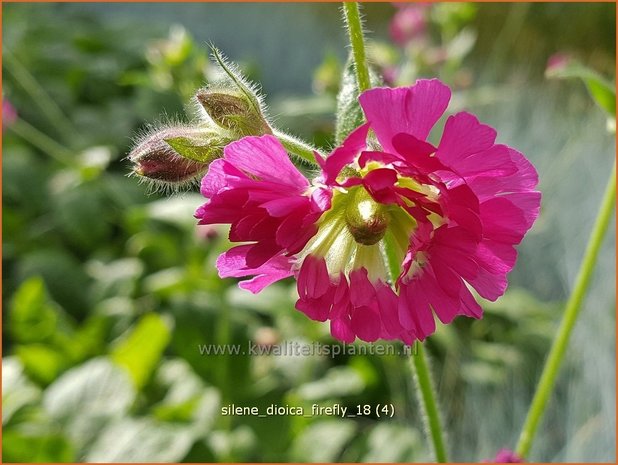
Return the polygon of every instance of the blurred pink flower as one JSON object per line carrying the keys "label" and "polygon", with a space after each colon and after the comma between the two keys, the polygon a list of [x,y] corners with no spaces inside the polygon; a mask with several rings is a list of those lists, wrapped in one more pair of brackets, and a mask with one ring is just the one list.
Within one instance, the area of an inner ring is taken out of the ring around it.
{"label": "blurred pink flower", "polygon": [[[451,96],[450,88],[435,80],[418,80],[414,86],[394,89],[376,88],[362,93],[359,100],[368,122],[352,132],[326,159],[315,154],[322,173],[310,183],[291,163],[283,146],[273,136],[247,137],[226,147],[223,159],[213,162],[202,182],[202,193],[209,200],[195,212],[201,224],[230,223],[230,241],[244,243],[223,254],[216,263],[222,277],[254,276],[239,285],[254,292],[284,277],[296,276],[299,298],[295,307],[317,322],[329,320],[332,337],[349,343],[358,338],[368,342],[398,339],[407,344],[424,339],[435,331],[434,314],[446,325],[459,315],[480,318],[483,312],[467,286],[473,287],[482,297],[494,301],[505,292],[508,272],[513,268],[517,255],[516,248],[539,214],[540,193],[535,190],[538,179],[535,169],[522,154],[505,145],[495,144],[496,131],[465,111],[448,117],[439,146],[435,147],[425,139],[446,110]],[[388,242],[401,273],[392,276],[382,250]],[[381,146],[366,145],[370,128]]]}
{"label": "blurred pink flower", "polygon": [[427,6],[420,4],[407,4],[404,6],[400,6],[391,21],[390,26],[390,33],[392,40],[400,46],[404,46],[412,40],[422,37],[426,34],[427,28],[426,10]]}
{"label": "blurred pink flower", "polygon": [[16,121],[18,116],[16,111],[12,104],[7,100],[3,98],[2,103],[2,122],[3,128],[11,125]]}
{"label": "blurred pink flower", "polygon": [[559,52],[554,54],[548,59],[546,68],[546,72],[554,72],[559,71],[565,68],[568,64],[572,62],[573,60],[572,56],[563,52]]}
{"label": "blurred pink flower", "polygon": [[514,452],[509,449],[503,448],[496,455],[495,459],[491,460],[483,460],[482,463],[524,463],[523,459]]}

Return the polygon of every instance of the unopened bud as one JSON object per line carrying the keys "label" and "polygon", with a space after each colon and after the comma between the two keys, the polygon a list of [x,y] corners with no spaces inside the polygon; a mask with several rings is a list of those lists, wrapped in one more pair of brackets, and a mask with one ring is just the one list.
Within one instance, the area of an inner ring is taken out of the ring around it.
{"label": "unopened bud", "polygon": [[210,130],[198,128],[170,127],[158,131],[148,136],[138,143],[130,153],[128,157],[134,164],[133,173],[146,178],[172,184],[184,183],[196,179],[205,173],[209,165],[213,160],[222,156],[223,148],[230,140],[223,140]]}
{"label": "unopened bud", "polygon": [[262,114],[260,108],[253,99],[250,99],[241,92],[236,92],[232,90],[220,89],[200,89],[195,96],[197,101],[212,121],[221,128],[228,130],[235,135],[240,137],[252,135],[258,136],[272,133],[271,129]]}
{"label": "unopened bud", "polygon": [[365,245],[372,245],[378,243],[384,236],[389,223],[389,217],[384,208],[384,205],[377,203],[367,192],[364,188],[359,187],[346,208],[345,217],[348,229],[357,243]]}

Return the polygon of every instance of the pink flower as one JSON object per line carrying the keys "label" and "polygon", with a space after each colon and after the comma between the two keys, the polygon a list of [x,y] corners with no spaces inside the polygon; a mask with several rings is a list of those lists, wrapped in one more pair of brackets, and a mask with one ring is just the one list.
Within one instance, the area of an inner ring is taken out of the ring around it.
{"label": "pink flower", "polygon": [[562,52],[558,52],[550,56],[547,62],[546,72],[554,72],[563,70],[567,65],[573,62],[572,56],[566,53]]}
{"label": "pink flower", "polygon": [[412,40],[424,36],[427,30],[427,25],[426,12],[427,6],[422,4],[409,4],[404,6],[399,7],[392,19],[390,25],[390,34],[393,41],[400,46],[404,46]]}
{"label": "pink flower", "polygon": [[[378,88],[364,92],[359,99],[368,122],[357,129],[325,159],[316,154],[322,173],[311,183],[291,164],[281,144],[273,136],[249,137],[226,147],[224,158],[213,163],[202,182],[202,193],[210,200],[195,213],[202,224],[231,223],[230,241],[251,243],[235,247],[220,257],[218,265],[221,276],[255,276],[240,285],[256,292],[276,280],[295,275],[300,298],[295,307],[316,321],[330,320],[331,334],[344,342],[399,339],[408,344],[424,339],[435,331],[434,313],[443,324],[450,323],[458,314],[480,319],[483,312],[470,291],[471,286],[483,297],[494,301],[506,291],[508,273],[515,264],[517,246],[538,215],[541,194],[534,190],[538,181],[536,171],[521,153],[505,145],[495,144],[496,132],[465,111],[449,117],[437,148],[425,139],[450,102],[450,89],[437,80],[420,80],[412,88]],[[387,264],[394,262],[399,271],[394,275]],[[371,128],[377,140],[367,136]],[[388,244],[389,260],[384,259]]]}
{"label": "pink flower", "polygon": [[514,452],[508,449],[502,448],[497,454],[494,460],[483,460],[482,463],[524,463],[523,459]]}
{"label": "pink flower", "polygon": [[200,219],[199,224],[231,224],[229,239],[233,242],[246,242],[247,244],[234,247],[219,257],[217,264],[221,277],[233,277],[254,276],[252,280],[241,282],[240,286],[255,293],[271,283],[292,275],[293,255],[301,251],[307,242],[317,231],[316,223],[324,210],[328,207],[329,195],[321,196],[321,189],[316,189],[313,195],[305,195],[310,187],[309,182],[291,163],[286,152],[277,139],[271,136],[244,138],[227,146],[224,151],[224,158],[213,161],[201,184],[201,193],[210,200],[196,211],[195,216]]}
{"label": "pink flower", "polygon": [[2,121],[3,127],[8,127],[16,121],[18,116],[16,111],[12,104],[8,100],[4,99],[2,101]]}

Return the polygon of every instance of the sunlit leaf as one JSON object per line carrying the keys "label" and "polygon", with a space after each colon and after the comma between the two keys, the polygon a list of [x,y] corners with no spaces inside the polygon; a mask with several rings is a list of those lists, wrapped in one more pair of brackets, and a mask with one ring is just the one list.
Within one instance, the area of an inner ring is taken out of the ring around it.
{"label": "sunlit leaf", "polygon": [[150,378],[165,348],[170,340],[170,329],[162,317],[154,313],[150,313],[141,318],[129,335],[112,350],[111,357],[114,362],[127,369],[138,390],[142,388]]}

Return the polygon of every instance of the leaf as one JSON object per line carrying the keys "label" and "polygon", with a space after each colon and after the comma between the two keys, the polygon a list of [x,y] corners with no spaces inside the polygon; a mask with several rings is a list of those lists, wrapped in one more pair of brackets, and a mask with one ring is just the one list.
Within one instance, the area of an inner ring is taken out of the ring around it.
{"label": "leaf", "polygon": [[329,462],[336,462],[338,458],[343,451],[348,442],[353,438],[356,432],[356,425],[354,421],[350,420],[339,420],[331,419],[316,422],[307,427],[294,441],[291,452],[293,461],[302,462],[316,462],[320,463]]}
{"label": "leaf", "polygon": [[112,363],[109,359],[101,357],[93,359],[65,373],[46,389],[43,398],[43,408],[52,420],[56,421],[78,449],[90,442],[111,419],[125,415],[135,400],[136,393],[126,372]]}
{"label": "leaf", "polygon": [[53,433],[40,436],[26,433],[19,432],[14,430],[3,431],[2,452],[2,459],[4,463],[39,463],[62,462],[74,462],[76,459],[73,448],[69,441],[62,435]]}
{"label": "leaf", "polygon": [[[364,122],[364,115],[358,101],[359,94],[354,67],[354,63],[350,55],[347,62],[342,75],[340,89],[337,98],[336,125],[335,134],[335,138],[337,145],[341,144],[347,135]],[[372,86],[380,85],[380,80],[376,73],[370,69],[370,78]]]}
{"label": "leaf", "polygon": [[545,74],[549,78],[556,78],[560,79],[579,78],[584,82],[590,94],[599,107],[615,119],[616,113],[616,98],[615,85],[610,83],[595,71],[575,60],[570,60],[563,64],[549,67]]}
{"label": "leaf", "polygon": [[357,371],[353,368],[346,366],[330,368],[326,375],[321,379],[304,384],[297,389],[296,393],[302,399],[308,401],[313,401],[337,398],[344,396],[355,395],[361,393],[365,387],[365,383]]}
{"label": "leaf", "polygon": [[157,372],[155,382],[168,390],[163,400],[153,408],[153,413],[157,419],[168,422],[187,422],[193,432],[202,437],[211,429],[218,415],[221,401],[219,392],[214,388],[207,388],[188,363],[183,358],[164,361]]}
{"label": "leaf", "polygon": [[22,283],[15,293],[12,300],[10,309],[8,325],[11,333],[17,342],[40,342],[49,339],[56,331],[58,316],[54,307],[49,303],[44,283],[41,277],[37,276],[33,276]]}
{"label": "leaf", "polygon": [[367,439],[368,451],[361,461],[363,462],[386,463],[410,463],[418,459],[416,452],[423,449],[422,441],[416,429],[391,423],[380,423],[374,427],[368,435]]}
{"label": "leaf", "polygon": [[64,353],[53,347],[46,345],[45,344],[32,344],[17,346],[15,352],[23,365],[26,373],[35,381],[44,385],[47,385],[57,378],[60,373],[70,366],[70,361]]}
{"label": "leaf", "polygon": [[158,314],[150,313],[141,318],[128,337],[114,348],[111,354],[112,361],[127,369],[135,385],[139,389],[143,388],[151,376],[171,338],[171,333],[167,323]]}
{"label": "leaf", "polygon": [[8,423],[15,413],[19,411],[22,407],[36,403],[40,400],[41,394],[41,390],[28,379],[24,373],[24,369],[19,360],[15,357],[7,357],[2,359],[2,424],[4,425]]}
{"label": "leaf", "polygon": [[126,418],[115,421],[107,426],[88,450],[85,457],[85,462],[177,462],[185,457],[194,441],[194,437],[190,431],[184,428],[157,422],[149,418],[137,419],[130,419]]}

